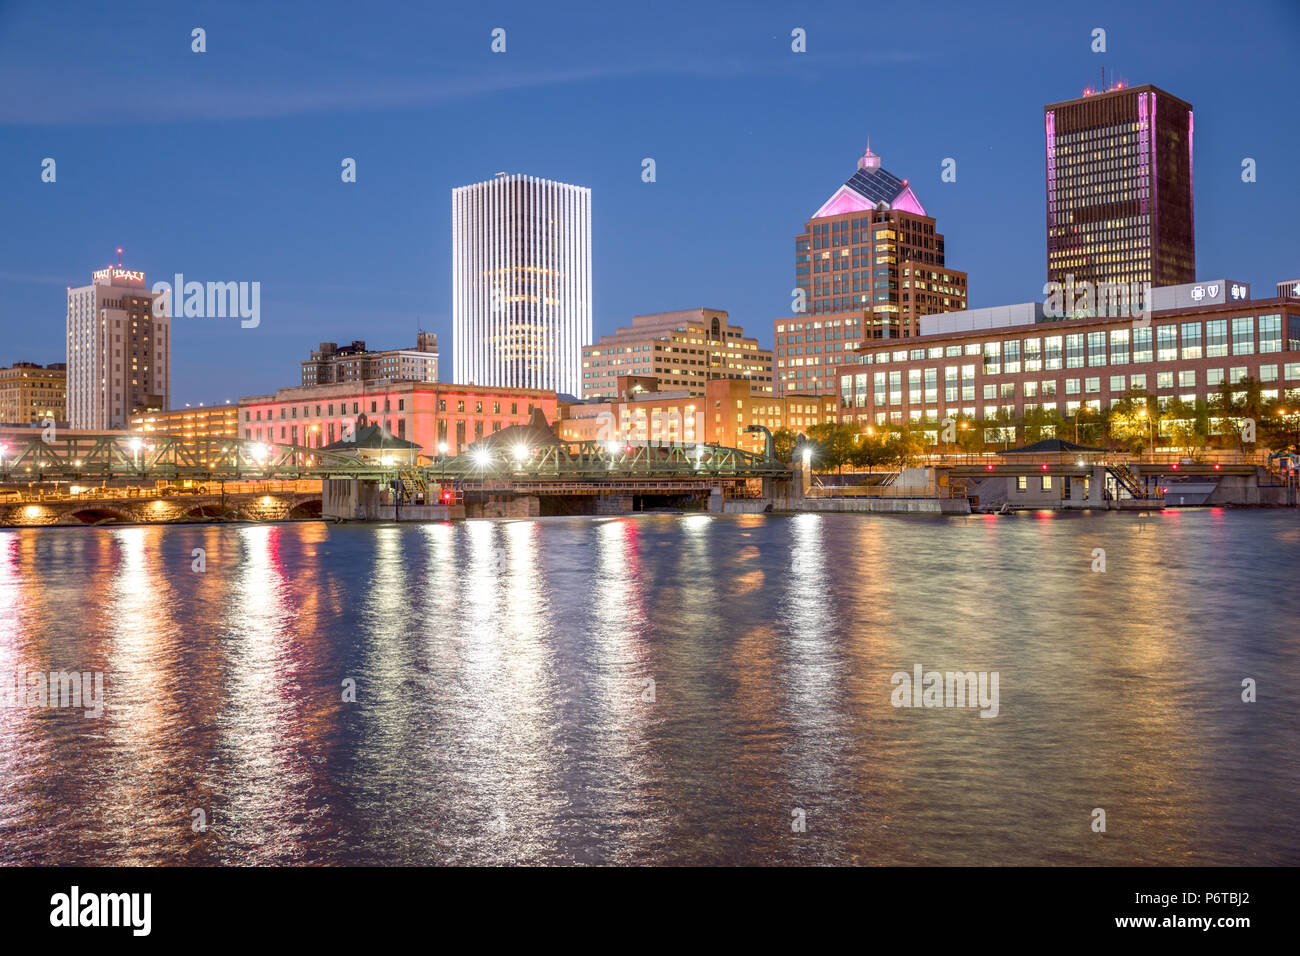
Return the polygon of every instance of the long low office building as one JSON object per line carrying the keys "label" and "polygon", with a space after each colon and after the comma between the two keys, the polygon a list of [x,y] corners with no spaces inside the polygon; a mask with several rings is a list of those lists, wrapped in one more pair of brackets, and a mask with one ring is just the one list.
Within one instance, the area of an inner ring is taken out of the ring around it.
{"label": "long low office building", "polygon": [[978,315],[931,316],[938,330],[904,341],[876,342],[859,350],[853,363],[838,368],[839,420],[873,425],[932,422],[961,416],[986,421],[1017,419],[1037,410],[1073,419],[1083,406],[1100,414],[1132,391],[1151,394],[1161,408],[1176,400],[1188,403],[1214,400],[1223,387],[1258,381],[1264,399],[1300,399],[1300,301],[1288,298],[1250,299],[1248,284],[1216,281],[1154,290],[1151,301],[1160,307],[1140,317],[1122,316],[1050,319],[1034,308],[1014,311],[1026,319],[1020,324],[984,323]]}

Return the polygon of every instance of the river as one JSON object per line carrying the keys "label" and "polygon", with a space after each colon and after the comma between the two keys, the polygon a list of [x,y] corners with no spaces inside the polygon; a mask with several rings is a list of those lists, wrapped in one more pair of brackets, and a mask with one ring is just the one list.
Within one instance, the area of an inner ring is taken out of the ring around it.
{"label": "river", "polygon": [[[940,518],[835,514],[787,516],[654,515],[397,525],[261,524],[0,530],[0,674],[101,673],[101,712],[16,699],[0,712],[0,862],[7,864],[457,864],[530,863],[1143,864],[1300,863],[1300,635],[1300,520],[1294,511],[1212,509],[1139,515],[1050,513]],[[894,705],[915,669],[997,676],[997,707]],[[1245,679],[1255,681],[1256,701],[1243,701]]]}

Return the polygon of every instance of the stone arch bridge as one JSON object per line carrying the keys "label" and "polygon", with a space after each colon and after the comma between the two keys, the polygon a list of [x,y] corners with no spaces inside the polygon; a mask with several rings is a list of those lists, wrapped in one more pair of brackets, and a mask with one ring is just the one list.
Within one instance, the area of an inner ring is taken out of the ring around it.
{"label": "stone arch bridge", "polygon": [[47,526],[79,526],[105,524],[168,523],[221,520],[272,521],[321,517],[321,497],[320,491],[260,491],[222,494],[151,494],[147,492],[130,496],[97,496],[92,493],[72,497],[31,499],[0,503],[0,527]]}

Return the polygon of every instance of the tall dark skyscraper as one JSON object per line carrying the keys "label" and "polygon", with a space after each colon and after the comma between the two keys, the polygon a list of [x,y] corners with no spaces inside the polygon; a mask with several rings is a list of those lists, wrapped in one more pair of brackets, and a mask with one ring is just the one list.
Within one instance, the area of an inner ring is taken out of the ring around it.
{"label": "tall dark skyscraper", "polygon": [[1129,87],[1119,83],[1106,91],[1087,90],[1082,98],[1047,105],[1044,109],[1046,150],[1048,281],[1063,282],[1071,274],[1076,282],[1149,282],[1155,287],[1196,281],[1193,209],[1193,113],[1191,105],[1152,85]]}

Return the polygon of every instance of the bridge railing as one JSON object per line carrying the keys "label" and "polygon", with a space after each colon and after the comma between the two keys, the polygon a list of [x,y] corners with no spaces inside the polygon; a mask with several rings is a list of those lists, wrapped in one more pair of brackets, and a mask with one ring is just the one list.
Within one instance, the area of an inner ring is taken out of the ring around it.
{"label": "bridge railing", "polygon": [[776,477],[790,475],[789,465],[738,449],[706,444],[662,444],[654,442],[572,442],[512,447],[480,445],[457,457],[426,458],[420,465],[411,464],[407,450],[360,449],[346,453],[310,447],[231,439],[185,440],[168,436],[145,437],[127,436],[78,437],[47,442],[38,438],[15,444],[0,444],[0,483],[27,482],[180,479],[209,480],[349,477],[393,481],[402,472],[413,472],[435,482],[513,475],[572,479],[635,476],[693,477],[698,476]]}

